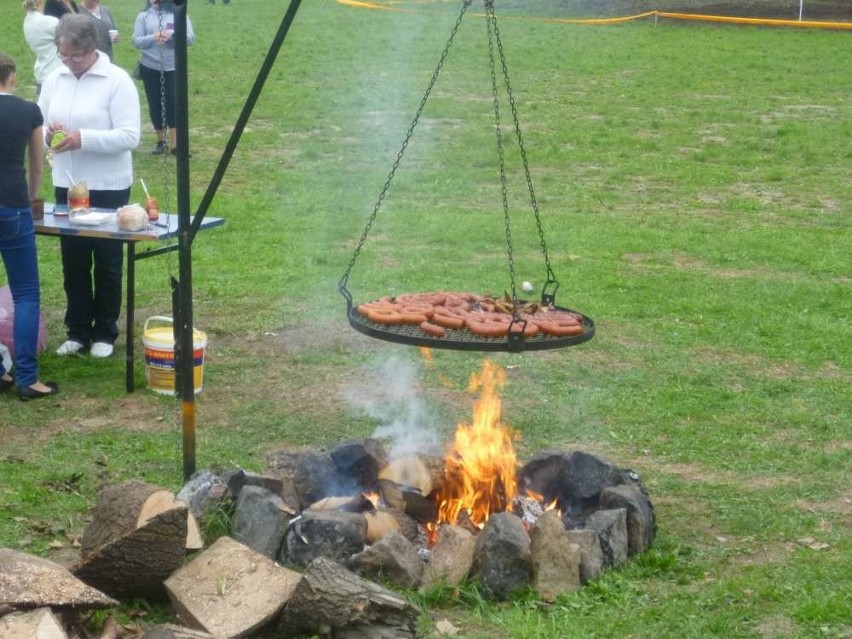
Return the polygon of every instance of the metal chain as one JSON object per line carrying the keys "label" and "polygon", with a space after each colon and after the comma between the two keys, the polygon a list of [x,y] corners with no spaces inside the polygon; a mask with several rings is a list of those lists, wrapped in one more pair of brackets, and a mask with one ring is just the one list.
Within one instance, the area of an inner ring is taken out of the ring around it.
{"label": "metal chain", "polygon": [[[160,49],[160,97],[161,119],[161,129],[164,135],[164,142],[169,136],[169,132],[167,123],[166,106],[165,54],[165,46],[161,42]],[[161,166],[162,170],[164,194],[164,200],[160,210],[165,211],[170,211],[170,176],[168,158],[169,153],[167,142],[166,144],[167,149],[162,155]],[[163,31],[163,9],[162,4],[158,11],[158,22],[159,32]],[[171,265],[169,262],[169,267],[171,270]]]}
{"label": "metal chain", "polygon": [[[507,95],[511,109],[515,129],[530,197],[530,202],[534,215],[539,237],[540,245],[545,262],[548,284],[556,282],[547,251],[545,239],[524,144],[516,107],[510,83],[505,55],[493,5],[493,0],[486,0],[486,7],[490,26],[492,22],[499,53]],[[514,278],[513,281],[513,299],[515,299],[514,290]],[[492,73],[494,68],[494,62],[492,56]]]}
{"label": "metal chain", "polygon": [[486,22],[492,89],[492,96],[494,112],[496,141],[499,163],[500,183],[503,207],[505,232],[507,245],[507,252],[510,280],[511,300],[516,301],[517,299],[513,248],[506,181],[504,148],[502,139],[500,113],[494,52],[494,42],[493,25],[494,21],[493,0],[486,0],[485,4],[486,10]]}
{"label": "metal chain", "polygon": [[453,27],[447,43],[442,53],[436,68],[433,73],[412,123],[409,128],[373,210],[363,231],[358,244],[338,285],[339,290],[345,291],[353,267],[365,243],[383,201],[386,196],[396,172],[412,136],[416,126],[447,57],[451,46],[463,18],[472,0],[464,0],[461,10]]}

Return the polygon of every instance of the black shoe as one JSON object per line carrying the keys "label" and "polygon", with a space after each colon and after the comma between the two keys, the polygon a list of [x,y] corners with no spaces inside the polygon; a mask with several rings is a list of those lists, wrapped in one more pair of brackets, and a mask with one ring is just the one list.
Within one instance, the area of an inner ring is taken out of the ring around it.
{"label": "black shoe", "polygon": [[17,393],[20,400],[25,401],[42,398],[54,395],[59,393],[58,385],[54,382],[44,382],[51,389],[48,391],[41,391],[33,389],[30,387],[17,387]]}
{"label": "black shoe", "polygon": [[160,155],[166,153],[167,149],[167,144],[163,141],[159,141],[151,152],[152,155]]}
{"label": "black shoe", "polygon": [[14,376],[10,374],[11,380],[5,380],[0,377],[0,392],[4,392],[15,384]]}

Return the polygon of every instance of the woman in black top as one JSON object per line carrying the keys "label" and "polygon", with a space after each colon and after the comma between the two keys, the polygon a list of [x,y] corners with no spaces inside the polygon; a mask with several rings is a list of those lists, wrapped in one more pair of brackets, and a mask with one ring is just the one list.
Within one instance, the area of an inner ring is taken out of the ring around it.
{"label": "woman in black top", "polygon": [[40,291],[33,222],[30,203],[37,195],[43,174],[43,155],[44,149],[43,118],[39,107],[14,95],[17,82],[16,65],[13,58],[0,51],[0,253],[5,266],[14,305],[13,338],[15,349],[15,378],[0,364],[0,393],[16,384],[18,396],[24,400],[40,398],[58,393],[56,383],[43,383],[38,380],[37,344],[40,312]]}

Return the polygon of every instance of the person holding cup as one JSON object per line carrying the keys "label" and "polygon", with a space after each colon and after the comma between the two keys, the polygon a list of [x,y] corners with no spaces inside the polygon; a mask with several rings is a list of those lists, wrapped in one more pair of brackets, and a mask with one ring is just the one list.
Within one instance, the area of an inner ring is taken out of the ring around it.
{"label": "person holding cup", "polygon": [[17,85],[16,64],[10,56],[0,51],[0,137],[4,142],[0,147],[0,254],[4,263],[14,306],[13,336],[15,355],[15,377],[0,358],[0,393],[16,385],[18,396],[23,400],[43,398],[59,392],[54,382],[42,383],[38,378],[37,350],[40,312],[40,287],[31,203],[36,200],[43,176],[43,116],[37,105],[13,95]]}
{"label": "person holding cup", "polygon": [[78,7],[78,12],[91,18],[95,23],[97,27],[98,37],[98,50],[102,51],[107,54],[110,60],[114,62],[113,45],[119,42],[120,38],[116,23],[111,12],[107,7],[102,5],[99,0],[82,0]]}
{"label": "person holding cup", "polygon": [[[46,123],[46,136],[53,150],[52,179],[56,204],[69,204],[77,187],[86,184],[91,207],[116,209],[128,204],[134,178],[132,152],[139,144],[141,124],[139,97],[135,83],[125,70],[110,62],[105,53],[97,49],[97,29],[91,18],[78,14],[69,14],[62,17],[56,29],[56,46],[64,66],[45,80],[38,103]],[[74,355],[87,348],[93,357],[107,357],[113,354],[122,300],[123,247],[120,241],[108,241],[72,235],[60,235],[60,242],[63,270],[63,284],[67,301],[65,317],[67,340],[56,351],[58,355]]]}
{"label": "person holding cup", "polygon": [[[157,137],[157,142],[152,152],[153,156],[169,152],[176,155],[175,58],[174,31],[175,26],[174,5],[170,0],[149,0],[149,6],[137,16],[134,26],[133,37],[133,45],[140,50],[139,71],[146,95],[150,118]],[[187,46],[195,43],[196,38],[191,21],[186,17],[186,36]],[[169,144],[165,143],[167,129],[169,133]]]}

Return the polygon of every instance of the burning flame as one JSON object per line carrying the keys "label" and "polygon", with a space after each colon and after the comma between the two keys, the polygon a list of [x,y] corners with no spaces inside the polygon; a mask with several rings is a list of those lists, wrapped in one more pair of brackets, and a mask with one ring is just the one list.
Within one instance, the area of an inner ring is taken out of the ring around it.
{"label": "burning flame", "polygon": [[501,399],[499,392],[505,379],[505,370],[485,359],[481,374],[471,376],[470,391],[480,390],[480,396],[474,405],[472,424],[458,424],[454,441],[445,459],[445,471],[446,479],[437,494],[435,502],[438,506],[438,523],[457,523],[460,515],[464,515],[477,527],[482,528],[492,513],[506,511],[516,495],[516,455],[513,444],[515,433],[501,423]]}

